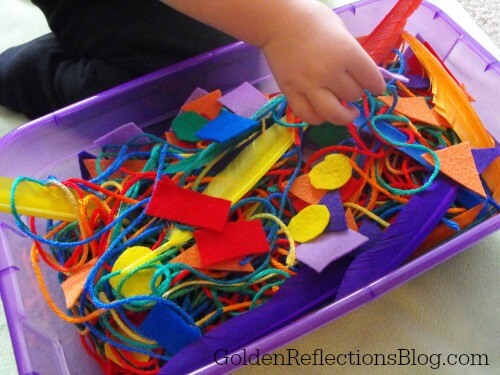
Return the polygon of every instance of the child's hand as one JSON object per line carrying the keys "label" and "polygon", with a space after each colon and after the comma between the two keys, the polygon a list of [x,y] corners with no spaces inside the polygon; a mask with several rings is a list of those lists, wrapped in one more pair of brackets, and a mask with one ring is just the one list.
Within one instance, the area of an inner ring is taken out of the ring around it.
{"label": "child's hand", "polygon": [[312,6],[307,14],[301,14],[299,19],[288,19],[285,27],[279,28],[261,48],[275,77],[279,87],[286,97],[295,114],[304,121],[311,124],[317,124],[327,121],[337,124],[347,124],[356,118],[359,113],[355,108],[342,106],[340,100],[353,101],[361,98],[364,88],[379,96],[385,89],[385,82],[375,63],[367,54],[356,40],[348,33],[339,17],[329,8]]}

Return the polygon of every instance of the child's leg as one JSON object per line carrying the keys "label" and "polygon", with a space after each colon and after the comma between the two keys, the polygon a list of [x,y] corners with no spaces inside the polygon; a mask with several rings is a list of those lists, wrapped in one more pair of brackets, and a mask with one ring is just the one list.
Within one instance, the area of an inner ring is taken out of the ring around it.
{"label": "child's leg", "polygon": [[[0,55],[0,103],[16,111],[22,112],[31,118],[35,118],[82,99],[108,88],[129,80],[135,76],[131,73],[119,68],[118,64],[114,64],[101,60],[74,59],[64,48],[53,34],[48,34],[23,45],[11,48]],[[131,58],[122,58],[124,64],[147,65]]]}
{"label": "child's leg", "polygon": [[24,113],[31,118],[35,118],[137,77],[231,42],[231,38],[174,11],[157,0],[36,0],[36,4],[43,10],[54,33],[41,37],[23,45],[9,49],[0,55],[0,104]]}

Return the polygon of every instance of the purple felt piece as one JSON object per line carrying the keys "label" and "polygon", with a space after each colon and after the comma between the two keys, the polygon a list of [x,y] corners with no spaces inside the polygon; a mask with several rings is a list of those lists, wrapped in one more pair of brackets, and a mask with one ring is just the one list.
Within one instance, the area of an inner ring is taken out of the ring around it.
{"label": "purple felt piece", "polygon": [[478,173],[483,173],[492,162],[498,157],[500,157],[500,147],[494,147],[496,148],[474,149],[471,150]]}
{"label": "purple felt piece", "polygon": [[220,98],[219,101],[222,105],[234,113],[243,117],[250,118],[268,101],[267,97],[248,82],[244,82],[244,83],[232,91]]}
{"label": "purple felt piece", "polygon": [[350,229],[340,232],[334,232],[326,233],[311,241],[303,243],[296,248],[296,256],[298,260],[307,265],[318,272],[322,272],[329,264],[352,251],[368,241],[368,238],[355,231]]}
{"label": "purple felt piece", "polygon": [[121,145],[125,144],[137,136],[143,134],[143,131],[136,125],[132,122],[123,125],[117,128],[103,136],[95,140],[93,143],[101,147],[108,145]]}
{"label": "purple felt piece", "polygon": [[423,77],[420,75],[414,74],[410,74],[412,75],[407,75],[409,82],[405,84],[407,88],[416,89],[428,89],[430,86],[430,82],[429,78],[425,77]]}
{"label": "purple felt piece", "polygon": [[343,279],[337,295],[338,300],[362,288],[397,268],[415,251],[441,220],[455,199],[458,189],[458,184],[444,176],[439,176],[427,190],[420,194],[415,195],[403,207],[396,219],[384,233],[380,241],[368,250],[356,257],[349,267]]}
{"label": "purple felt piece", "polygon": [[195,133],[197,137],[203,140],[207,140],[222,143],[232,140],[249,132],[259,124],[258,122],[232,113],[224,110],[220,115],[208,123]]}
{"label": "purple felt piece", "polygon": [[326,232],[337,231],[346,231],[348,228],[344,209],[339,190],[334,190],[326,193],[322,198],[319,203],[320,205],[324,205],[327,207],[330,214],[330,219],[328,224],[325,230]]}

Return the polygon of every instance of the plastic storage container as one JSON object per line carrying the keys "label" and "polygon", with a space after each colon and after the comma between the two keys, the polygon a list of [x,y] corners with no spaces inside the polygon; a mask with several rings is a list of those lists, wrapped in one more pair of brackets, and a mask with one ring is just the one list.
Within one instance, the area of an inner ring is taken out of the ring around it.
{"label": "plastic storage container", "polygon": [[[118,126],[132,121],[149,132],[165,128],[190,93],[198,86],[209,91],[219,88],[224,92],[248,81],[264,92],[273,92],[277,88],[263,57],[258,50],[242,43],[237,43],[200,56],[133,81],[33,121],[0,139],[0,175],[14,177],[22,175],[43,178],[50,174],[62,179],[79,175],[77,153],[95,149],[94,141]],[[23,374],[99,374],[99,368],[81,347],[77,330],[54,315],[48,307],[40,293],[29,259],[31,241],[17,233],[11,216],[0,213],[0,288],[19,372]],[[495,139],[500,139],[500,107],[496,101],[500,92],[500,63],[444,13],[433,5],[424,2],[409,20],[406,29],[414,35],[418,34],[430,43],[458,80],[465,83],[468,90],[477,101],[473,104],[483,122]],[[246,346],[247,350],[271,351],[359,307],[455,255],[500,227],[499,214],[345,298],[307,315],[271,335]],[[396,1],[366,0],[336,10],[355,37],[368,34],[392,7]],[[63,307],[63,296],[56,278],[46,274],[46,281],[56,301]],[[205,374],[231,370],[229,366],[220,367],[214,363],[199,370]]]}

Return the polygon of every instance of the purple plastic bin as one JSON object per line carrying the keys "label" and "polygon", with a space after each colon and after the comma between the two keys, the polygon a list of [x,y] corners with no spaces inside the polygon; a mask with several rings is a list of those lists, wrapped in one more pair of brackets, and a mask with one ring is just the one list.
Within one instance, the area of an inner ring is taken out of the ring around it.
{"label": "purple plastic bin", "polygon": [[[166,126],[192,91],[199,86],[209,91],[219,88],[225,92],[247,81],[265,92],[274,92],[277,88],[263,57],[258,50],[242,43],[236,43],[143,77],[33,121],[0,139],[0,175],[14,177],[22,175],[43,178],[52,173],[62,179],[79,175],[77,154],[83,151],[91,152],[98,147],[93,142],[118,126],[131,122],[148,131]],[[76,328],[55,316],[48,307],[40,293],[29,259],[30,241],[16,231],[13,219],[8,214],[0,214],[0,289],[18,368],[20,374],[97,374],[100,370],[96,363],[83,351]],[[430,43],[459,81],[464,82],[468,90],[477,101],[473,104],[484,123],[495,139],[500,140],[500,107],[496,101],[500,92],[500,63],[444,13],[425,1],[410,19],[406,29],[413,34],[418,34]],[[247,351],[259,349],[261,353],[269,352],[350,312],[457,254],[500,227],[500,214],[482,223],[343,299],[313,312],[272,334],[246,346]],[[365,0],[336,10],[354,36],[360,36],[369,33],[394,4],[395,0]],[[64,305],[62,292],[54,274],[46,273],[45,280],[58,305]],[[230,365],[222,368],[214,363],[198,369],[197,373],[218,373],[231,370]]]}

